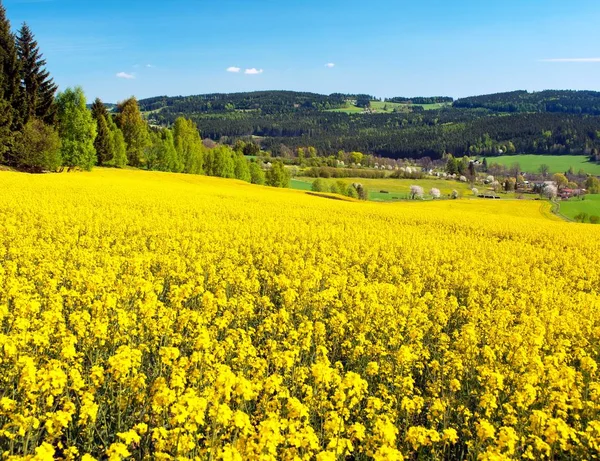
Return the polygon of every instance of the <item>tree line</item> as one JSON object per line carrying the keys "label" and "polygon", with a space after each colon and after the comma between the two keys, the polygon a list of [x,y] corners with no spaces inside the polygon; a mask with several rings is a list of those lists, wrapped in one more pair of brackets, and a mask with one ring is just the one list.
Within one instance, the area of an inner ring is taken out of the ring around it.
{"label": "tree line", "polygon": [[[233,144],[237,139],[255,136],[262,138],[262,148],[276,153],[288,149],[293,151],[302,146],[314,146],[320,156],[335,155],[339,150],[356,151],[392,158],[423,158],[441,159],[447,152],[456,155],[501,155],[509,153],[568,154],[598,154],[600,150],[600,116],[578,113],[541,111],[513,112],[501,113],[485,107],[459,107],[455,106],[429,111],[410,111],[397,113],[355,114],[297,107],[278,112],[269,106],[263,110],[260,106],[251,111],[242,110],[197,112],[187,107],[171,105],[151,115],[155,123],[169,127],[177,117],[184,116],[193,120],[205,137],[220,142]],[[564,92],[583,101],[590,92]],[[261,97],[271,101],[278,97],[278,92],[262,92]],[[142,102],[141,108],[155,107]],[[169,104],[170,97],[165,99],[161,104]],[[294,92],[285,92],[291,98]],[[302,93],[306,97],[312,94]]]}
{"label": "tree line", "polygon": [[519,112],[542,112],[600,115],[600,92],[592,91],[558,90],[548,90],[530,93],[523,90],[469,97],[456,100],[453,105],[456,108],[483,108],[498,112],[514,113]]}
{"label": "tree line", "polygon": [[281,162],[269,164],[266,172],[256,161],[249,161],[244,155],[243,146],[231,147],[222,145],[212,149],[205,148],[198,129],[194,121],[178,116],[171,127],[150,126],[141,113],[137,100],[133,97],[119,103],[111,113],[99,98],[88,108],[85,94],[80,87],[66,89],[57,93],[58,88],[46,68],[46,62],[30,28],[25,23],[14,35],[4,7],[0,2],[0,162],[19,169],[35,172],[77,169],[91,170],[94,165],[119,167],[129,166],[154,170],[235,178],[253,183],[284,187],[289,185],[290,175]]}
{"label": "tree line", "polygon": [[162,96],[145,99],[139,102],[142,112],[160,110],[162,114],[171,114],[210,113],[214,114],[238,111],[250,111],[262,114],[283,114],[293,112],[319,111],[345,107],[347,100],[371,100],[374,96],[336,93],[327,95],[305,92],[283,91],[258,91],[254,92],[232,93],[218,93],[172,97]]}

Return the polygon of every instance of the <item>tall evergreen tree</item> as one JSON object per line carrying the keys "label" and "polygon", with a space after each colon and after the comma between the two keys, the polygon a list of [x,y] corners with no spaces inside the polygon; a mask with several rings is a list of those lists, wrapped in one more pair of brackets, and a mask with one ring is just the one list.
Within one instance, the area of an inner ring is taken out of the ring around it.
{"label": "tall evergreen tree", "polygon": [[49,124],[54,124],[56,115],[55,98],[57,87],[46,68],[46,62],[39,50],[38,44],[30,28],[24,23],[18,33],[16,41],[18,57],[20,64],[21,96],[21,116],[25,124],[31,117],[35,117]]}
{"label": "tall evergreen tree", "polygon": [[18,105],[19,101],[19,65],[14,35],[11,32],[11,26],[6,16],[6,12],[0,0],[0,162],[2,159],[14,164],[14,159],[11,154],[11,149],[14,139],[14,131],[19,128],[18,119],[15,115],[15,109]]}
{"label": "tall evergreen tree", "polygon": [[94,144],[97,156],[97,165],[104,165],[109,164],[114,157],[113,146],[108,120],[110,116],[106,108],[100,99],[96,98],[91,108],[92,116],[95,120],[97,125],[97,135]]}

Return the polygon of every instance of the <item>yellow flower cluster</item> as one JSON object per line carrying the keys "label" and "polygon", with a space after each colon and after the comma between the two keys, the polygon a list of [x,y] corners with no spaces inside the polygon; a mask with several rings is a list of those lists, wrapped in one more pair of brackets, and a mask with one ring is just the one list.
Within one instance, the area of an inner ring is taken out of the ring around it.
{"label": "yellow flower cluster", "polygon": [[533,202],[487,202],[475,200],[387,204],[345,202],[207,177],[99,169],[91,173],[32,176],[0,172],[0,446],[3,460],[185,459],[253,460],[552,459],[598,459],[600,455],[600,265],[600,241],[595,227],[551,221],[546,206]]}

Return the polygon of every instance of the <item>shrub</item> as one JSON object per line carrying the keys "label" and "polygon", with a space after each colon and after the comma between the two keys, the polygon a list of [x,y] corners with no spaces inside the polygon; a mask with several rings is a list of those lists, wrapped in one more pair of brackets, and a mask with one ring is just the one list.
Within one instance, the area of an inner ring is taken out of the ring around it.
{"label": "shrub", "polygon": [[17,137],[15,144],[15,151],[18,153],[17,158],[19,167],[26,168],[36,172],[47,171],[56,171],[61,165],[61,157],[60,150],[61,142],[58,134],[54,128],[37,119],[31,119],[23,128]]}
{"label": "shrub", "polygon": [[312,182],[311,189],[314,192],[325,192],[327,189],[326,183],[320,178],[319,178]]}
{"label": "shrub", "polygon": [[347,188],[346,193],[347,196],[353,198],[358,198],[358,193],[356,189],[353,185],[349,185]]}

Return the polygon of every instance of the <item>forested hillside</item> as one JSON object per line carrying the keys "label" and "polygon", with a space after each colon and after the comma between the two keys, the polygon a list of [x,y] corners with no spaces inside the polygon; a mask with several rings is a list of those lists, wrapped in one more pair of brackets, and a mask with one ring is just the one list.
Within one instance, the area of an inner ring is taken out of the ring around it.
{"label": "forested hillside", "polygon": [[[418,104],[448,103],[452,97],[391,97],[385,101],[403,104],[390,112],[378,111],[383,102],[375,104],[373,96],[339,94],[323,95],[285,91],[264,91],[255,93],[212,94],[184,97],[159,97],[140,101],[140,107],[154,124],[169,126],[181,115],[190,118],[197,124],[203,136],[220,142],[233,143],[240,138],[259,137],[263,148],[278,154],[308,146],[314,146],[322,156],[352,150],[395,158],[441,157],[446,153],[457,155],[471,154],[500,155],[508,153],[571,154],[591,154],[600,151],[600,93],[588,91],[550,91],[531,93],[521,91],[460,99],[451,106],[425,111]],[[364,108],[354,113],[329,110],[349,106]]]}
{"label": "forested hillside", "polygon": [[161,110],[162,115],[188,113],[226,113],[234,111],[258,111],[265,114],[278,114],[311,110],[325,110],[343,107],[348,100],[366,99],[373,100],[371,95],[352,95],[335,93],[327,96],[313,93],[286,91],[264,91],[260,92],[221,94],[217,93],[200,95],[171,97],[161,96],[140,101],[141,110],[148,111]]}
{"label": "forested hillside", "polygon": [[538,92],[517,91],[470,97],[461,99],[454,102],[454,108],[484,108],[499,112],[549,112],[600,115],[600,92],[590,91],[549,90]]}

